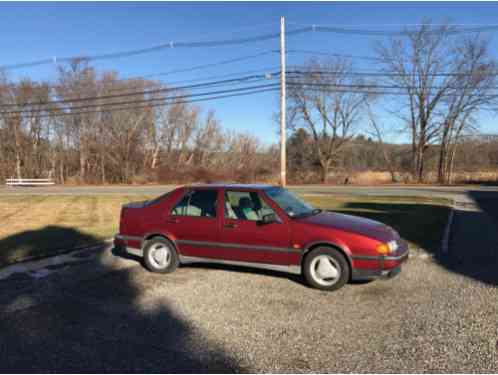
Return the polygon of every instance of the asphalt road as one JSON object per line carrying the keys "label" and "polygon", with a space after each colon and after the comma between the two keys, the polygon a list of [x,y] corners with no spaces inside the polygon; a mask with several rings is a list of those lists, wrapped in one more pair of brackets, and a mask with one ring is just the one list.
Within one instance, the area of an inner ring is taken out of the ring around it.
{"label": "asphalt road", "polygon": [[[54,264],[31,274],[16,274],[0,283],[0,372],[383,372],[498,372],[498,264],[496,255],[498,206],[495,194],[474,196],[478,205],[458,211],[450,248],[448,254],[429,254],[421,250],[414,252],[399,277],[391,280],[349,285],[335,293],[320,292],[306,287],[298,278],[276,273],[235,268],[198,266],[182,267],[171,275],[155,275],[144,270],[136,261],[115,256],[105,249],[70,264]],[[473,254],[474,248],[487,250],[475,253],[481,261],[477,262]],[[462,246],[457,245],[464,237],[467,242]]]}
{"label": "asphalt road", "polygon": [[[474,186],[458,186],[444,187],[440,186],[400,185],[383,185],[371,186],[339,185],[323,186],[325,185],[302,185],[298,186],[289,186],[289,189],[304,194],[340,194],[390,196],[427,196],[453,198],[456,197],[459,199],[466,200],[469,192],[498,192],[498,187]],[[171,190],[176,186],[172,185],[148,185],[138,186],[124,185],[118,186],[114,185],[112,186],[80,186],[76,187],[60,186],[38,187],[0,187],[0,195],[20,194],[65,195],[122,194],[130,195],[131,194],[144,194],[159,195]]]}

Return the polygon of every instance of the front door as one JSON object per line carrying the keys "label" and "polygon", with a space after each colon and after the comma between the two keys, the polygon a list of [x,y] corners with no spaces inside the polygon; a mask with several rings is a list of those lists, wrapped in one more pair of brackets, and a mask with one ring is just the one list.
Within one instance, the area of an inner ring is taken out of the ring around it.
{"label": "front door", "polygon": [[290,264],[290,236],[289,227],[286,222],[277,216],[278,222],[267,224],[262,223],[263,216],[270,214],[278,215],[257,191],[225,190],[223,210],[223,224],[220,229],[220,240],[224,250],[223,257],[228,260],[250,263],[259,263],[283,265]]}

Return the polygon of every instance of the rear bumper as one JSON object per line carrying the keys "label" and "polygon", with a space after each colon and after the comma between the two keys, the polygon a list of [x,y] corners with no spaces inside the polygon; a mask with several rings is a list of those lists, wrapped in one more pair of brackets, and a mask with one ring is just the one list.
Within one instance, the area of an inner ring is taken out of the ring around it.
{"label": "rear bumper", "polygon": [[[144,255],[141,249],[133,246],[130,246],[128,242],[129,242],[130,237],[125,236],[118,234],[116,234],[114,238],[114,248],[120,251],[140,257]],[[132,237],[132,241],[137,239]]]}
{"label": "rear bumper", "polygon": [[402,246],[395,254],[387,256],[361,256],[353,257],[353,260],[357,260],[362,262],[362,264],[369,263],[375,265],[368,267],[354,267],[352,271],[352,280],[362,280],[385,279],[393,278],[401,272],[402,264],[408,260],[409,256],[409,249],[407,244],[404,241]]}

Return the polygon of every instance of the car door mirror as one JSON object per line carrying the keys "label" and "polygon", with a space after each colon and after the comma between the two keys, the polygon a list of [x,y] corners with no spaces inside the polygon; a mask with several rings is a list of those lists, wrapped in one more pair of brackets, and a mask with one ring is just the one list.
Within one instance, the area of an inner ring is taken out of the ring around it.
{"label": "car door mirror", "polygon": [[278,222],[278,221],[277,217],[275,213],[269,213],[271,214],[267,214],[262,217],[261,224],[269,224]]}

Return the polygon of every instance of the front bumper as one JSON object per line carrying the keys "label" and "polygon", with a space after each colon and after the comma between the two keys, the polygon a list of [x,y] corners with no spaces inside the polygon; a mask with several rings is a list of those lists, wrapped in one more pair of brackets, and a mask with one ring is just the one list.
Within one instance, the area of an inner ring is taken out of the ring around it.
{"label": "front bumper", "polygon": [[[354,256],[352,261],[357,261],[362,263],[362,267],[353,267],[351,279],[356,281],[363,280],[386,279],[392,278],[398,275],[401,271],[401,265],[409,259],[409,251],[408,244],[403,241],[398,251],[392,255],[384,256]],[[370,266],[365,266],[366,262]],[[370,265],[374,263],[374,267]]]}

